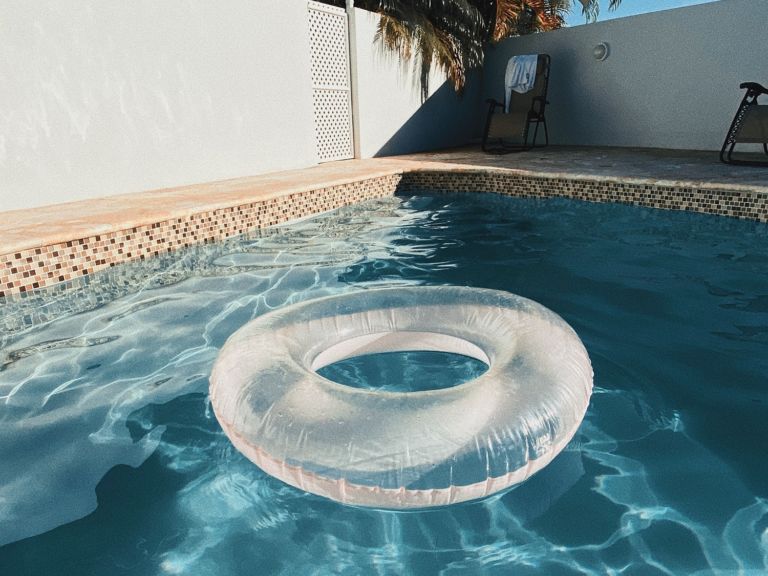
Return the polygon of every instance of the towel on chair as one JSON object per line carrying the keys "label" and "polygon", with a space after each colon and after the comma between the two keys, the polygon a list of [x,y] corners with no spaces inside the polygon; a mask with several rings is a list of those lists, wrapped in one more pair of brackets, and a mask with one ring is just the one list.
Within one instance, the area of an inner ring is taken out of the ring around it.
{"label": "towel on chair", "polygon": [[519,93],[524,93],[532,89],[535,83],[537,67],[538,55],[536,54],[520,55],[511,57],[508,62],[505,75],[505,112],[509,112],[509,106],[512,90]]}

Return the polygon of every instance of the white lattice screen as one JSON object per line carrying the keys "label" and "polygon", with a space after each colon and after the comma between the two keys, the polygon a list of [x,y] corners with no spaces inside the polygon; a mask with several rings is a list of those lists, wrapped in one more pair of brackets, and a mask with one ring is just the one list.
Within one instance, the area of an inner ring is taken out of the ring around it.
{"label": "white lattice screen", "polygon": [[352,120],[350,69],[348,47],[347,15],[345,10],[317,2],[309,1],[308,5],[313,99],[317,148],[320,162],[354,158]]}

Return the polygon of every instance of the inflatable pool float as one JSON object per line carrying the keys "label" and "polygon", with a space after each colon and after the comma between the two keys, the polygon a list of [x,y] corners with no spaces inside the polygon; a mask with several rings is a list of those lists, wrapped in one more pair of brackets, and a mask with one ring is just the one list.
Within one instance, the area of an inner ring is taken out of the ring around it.
{"label": "inflatable pool float", "polygon": [[[233,333],[221,350],[210,377],[210,396],[215,415],[235,447],[268,474],[303,490],[348,504],[395,509],[430,507],[481,498],[523,481],[550,462],[571,441],[583,418],[591,395],[593,373],[587,352],[575,332],[556,314],[531,300],[501,291],[451,286],[427,287],[421,286],[369,290],[306,301],[264,314]],[[442,351],[466,355],[488,364],[488,370],[479,377],[450,388],[412,392],[396,392],[354,388],[321,377],[315,371],[340,360],[364,354],[398,351]]]}

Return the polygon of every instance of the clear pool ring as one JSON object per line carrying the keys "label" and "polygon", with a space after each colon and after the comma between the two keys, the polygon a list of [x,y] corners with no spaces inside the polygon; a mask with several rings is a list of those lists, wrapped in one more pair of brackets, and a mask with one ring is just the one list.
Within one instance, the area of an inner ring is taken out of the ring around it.
{"label": "clear pool ring", "polygon": [[[481,498],[521,482],[548,464],[571,441],[583,418],[591,395],[593,374],[588,354],[575,332],[555,313],[528,299],[500,291],[452,286],[430,287],[417,286],[369,290],[306,301],[262,315],[235,332],[221,350],[211,374],[210,397],[217,418],[235,447],[268,474],[303,490],[347,504],[394,509],[432,507]],[[316,370],[345,358],[368,353],[423,350],[459,353],[483,361],[490,367],[483,375],[454,387],[414,392],[379,391],[349,387],[321,377]]]}

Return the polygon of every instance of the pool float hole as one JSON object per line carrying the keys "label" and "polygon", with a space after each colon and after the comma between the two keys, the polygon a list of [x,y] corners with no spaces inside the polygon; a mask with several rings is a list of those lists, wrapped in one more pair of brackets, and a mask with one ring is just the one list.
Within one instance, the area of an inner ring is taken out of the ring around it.
{"label": "pool float hole", "polygon": [[472,381],[487,371],[489,367],[485,362],[469,356],[443,351],[408,350],[399,352],[380,352],[348,357],[318,369],[317,374],[336,383],[354,388],[386,392],[423,392],[433,390],[440,390],[461,385]]}
{"label": "pool float hole", "polygon": [[310,363],[310,368],[315,371],[334,363],[351,357],[377,353],[392,352],[425,351],[444,352],[467,356],[490,366],[491,361],[488,356],[479,346],[462,338],[435,332],[409,331],[394,331],[392,332],[379,332],[357,336],[343,340],[328,347],[315,356]]}

